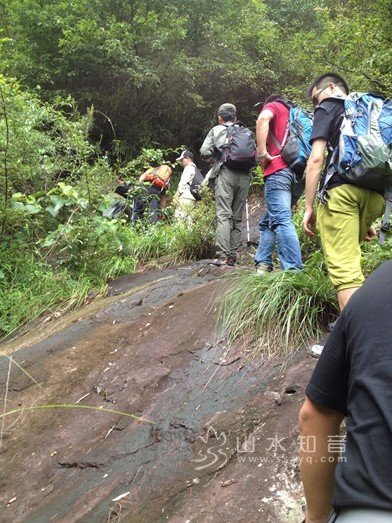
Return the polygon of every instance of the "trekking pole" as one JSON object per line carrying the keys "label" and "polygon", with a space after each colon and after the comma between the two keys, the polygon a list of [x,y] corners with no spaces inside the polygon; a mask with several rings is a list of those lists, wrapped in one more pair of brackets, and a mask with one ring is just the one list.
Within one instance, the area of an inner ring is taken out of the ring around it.
{"label": "trekking pole", "polygon": [[247,238],[247,243],[248,247],[251,243],[250,240],[250,236],[249,219],[249,212],[248,199],[246,199],[245,209],[246,211],[246,220]]}

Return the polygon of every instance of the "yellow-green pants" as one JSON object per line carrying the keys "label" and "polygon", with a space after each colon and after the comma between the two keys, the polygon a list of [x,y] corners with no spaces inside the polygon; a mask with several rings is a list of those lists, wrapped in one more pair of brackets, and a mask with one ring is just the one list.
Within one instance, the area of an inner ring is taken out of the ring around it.
{"label": "yellow-green pants", "polygon": [[327,191],[330,197],[325,205],[319,204],[317,211],[317,225],[320,235],[328,272],[332,282],[338,291],[361,286],[364,280],[361,268],[361,252],[360,245],[370,227],[376,218],[381,215],[385,199],[377,192],[361,187],[348,184],[344,184]]}

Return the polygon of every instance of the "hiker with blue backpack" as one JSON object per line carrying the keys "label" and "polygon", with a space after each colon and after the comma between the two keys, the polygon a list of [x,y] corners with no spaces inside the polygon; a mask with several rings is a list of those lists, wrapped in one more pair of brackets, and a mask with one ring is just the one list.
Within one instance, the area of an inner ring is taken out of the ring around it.
{"label": "hiker with blue backpack", "polygon": [[[313,129],[311,139],[312,149],[306,170],[306,203],[303,225],[305,233],[311,237],[315,235],[316,217],[314,206],[317,193],[319,202],[317,209],[317,230],[319,231],[329,276],[338,292],[339,309],[343,309],[354,292],[362,285],[364,278],[361,268],[361,252],[360,243],[364,240],[370,241],[376,237],[376,232],[372,226],[375,219],[381,215],[384,204],[384,193],[389,191],[392,179],[392,158],[391,154],[392,132],[392,103],[380,96],[363,93],[349,93],[348,85],[342,77],[334,73],[326,73],[313,81],[308,91],[315,107]],[[325,170],[323,168],[325,151],[328,151]]]}
{"label": "hiker with blue backpack", "polygon": [[213,160],[213,165],[208,179],[214,181],[214,190],[217,222],[216,241],[216,253],[217,257],[212,263],[218,266],[223,265],[234,266],[237,258],[237,250],[240,244],[242,219],[251,180],[251,170],[256,164],[256,151],[253,133],[236,119],[236,107],[230,103],[223,103],[218,110],[218,124],[211,129],[205,139],[200,150],[201,154],[204,158]]}
{"label": "hiker with blue backpack", "polygon": [[257,119],[256,132],[258,160],[263,167],[264,183],[264,197],[266,209],[259,222],[260,236],[258,248],[255,256],[256,272],[262,274],[273,270],[273,255],[277,245],[278,257],[282,270],[293,270],[302,268],[302,256],[298,236],[292,220],[292,208],[299,199],[304,189],[303,175],[307,157],[310,152],[308,141],[310,137],[312,118],[310,114],[289,102],[280,94],[274,94],[267,99]]}

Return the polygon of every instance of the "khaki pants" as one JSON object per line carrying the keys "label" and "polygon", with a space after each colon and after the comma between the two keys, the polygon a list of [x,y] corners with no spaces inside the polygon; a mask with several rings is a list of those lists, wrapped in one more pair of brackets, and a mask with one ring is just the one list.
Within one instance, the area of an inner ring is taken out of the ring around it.
{"label": "khaki pants", "polygon": [[378,192],[349,184],[343,184],[328,191],[329,196],[326,205],[319,204],[317,211],[317,227],[319,231],[328,271],[331,280],[338,291],[361,286],[364,280],[361,268],[361,252],[360,245],[374,220],[381,215],[385,199]]}
{"label": "khaki pants", "polygon": [[227,258],[229,257],[236,258],[236,252],[240,243],[242,218],[251,180],[251,173],[235,172],[223,167],[219,173],[215,181],[215,200],[217,220],[216,243],[217,257]]}

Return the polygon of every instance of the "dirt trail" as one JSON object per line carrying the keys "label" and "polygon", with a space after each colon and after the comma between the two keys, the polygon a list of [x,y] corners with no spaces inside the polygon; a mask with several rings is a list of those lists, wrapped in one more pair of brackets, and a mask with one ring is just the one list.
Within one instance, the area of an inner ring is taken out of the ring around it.
{"label": "dirt trail", "polygon": [[[249,354],[239,345],[228,348],[215,335],[215,304],[225,284],[224,274],[231,269],[210,267],[205,261],[161,271],[153,271],[120,278],[111,285],[107,297],[64,316],[41,325],[27,335],[0,346],[0,410],[8,410],[58,404],[95,407],[99,409],[67,408],[30,411],[4,418],[0,451],[0,521],[9,523],[92,522],[245,522],[298,523],[302,518],[302,495],[298,475],[296,421],[304,389],[314,363],[302,349],[286,365],[249,359]],[[9,354],[28,374],[10,362],[3,354]],[[126,414],[138,415],[143,421],[136,420]]]}

